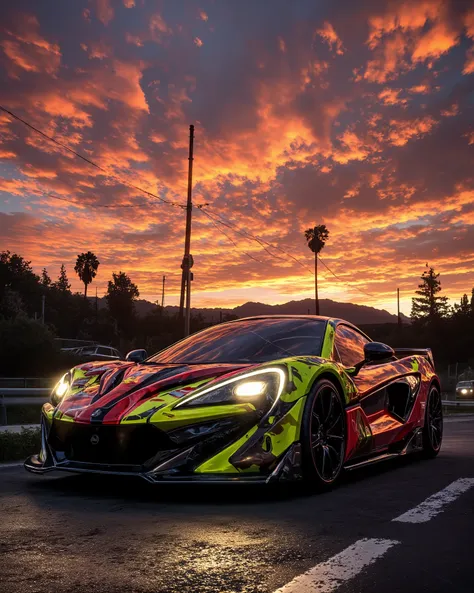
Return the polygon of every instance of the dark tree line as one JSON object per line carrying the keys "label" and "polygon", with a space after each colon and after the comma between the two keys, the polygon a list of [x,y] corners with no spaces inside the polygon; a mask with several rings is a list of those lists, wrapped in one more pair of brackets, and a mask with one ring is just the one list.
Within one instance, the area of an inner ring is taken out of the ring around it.
{"label": "dark tree line", "polygon": [[[152,353],[182,338],[182,328],[175,316],[165,315],[159,305],[144,317],[139,317],[135,310],[135,302],[139,296],[139,289],[125,272],[114,273],[108,283],[104,306],[99,307],[97,298],[85,296],[88,287],[97,274],[99,261],[93,253],[89,252],[79,255],[74,269],[84,284],[84,294],[72,293],[65,265],[61,266],[59,277],[53,280],[44,268],[39,276],[34,273],[30,262],[17,254],[5,251],[0,253],[0,375],[48,376],[76,362],[60,351],[61,343],[56,338],[88,340],[116,347],[124,354],[130,349],[137,347],[145,347]],[[196,331],[207,325],[199,318],[191,318],[191,330]],[[44,321],[42,315],[44,302]]]}

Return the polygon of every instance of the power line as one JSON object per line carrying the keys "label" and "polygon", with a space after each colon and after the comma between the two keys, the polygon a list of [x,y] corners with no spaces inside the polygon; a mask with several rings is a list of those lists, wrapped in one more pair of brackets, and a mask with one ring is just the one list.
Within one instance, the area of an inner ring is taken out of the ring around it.
{"label": "power line", "polygon": [[123,180],[119,177],[117,175],[111,174],[105,169],[88,158],[72,149],[65,144],[48,135],[19,116],[4,107],[0,104],[0,110],[6,113],[49,141],[57,145],[102,172],[108,177],[117,181],[122,184],[145,194],[164,203],[175,207],[186,208],[186,206],[178,203],[169,201],[138,186]]}
{"label": "power line", "polygon": [[42,192],[43,195],[50,197],[54,199],[63,201],[70,204],[92,208],[106,208],[110,209],[125,208],[134,208],[144,206],[150,206],[150,202],[145,202],[138,204],[106,204],[84,204],[77,201],[73,200],[47,192]]}
{"label": "power line", "polygon": [[[273,248],[280,251],[301,265],[305,266],[308,269],[314,274],[314,271],[308,265],[292,255],[285,250],[249,233],[245,231],[240,233],[239,233],[260,243],[264,243]],[[348,287],[358,291],[366,296],[373,297],[375,296],[365,291],[354,285],[352,285],[337,275],[332,270],[318,254],[318,259],[329,272],[338,280]],[[225,224],[230,228],[234,227],[235,232],[237,232],[235,224],[217,213],[214,213],[222,219],[219,223],[224,224],[224,220],[229,224]],[[197,208],[200,208],[203,212],[204,210],[203,204]],[[271,256],[278,257],[273,255],[269,252]]]}
{"label": "power line", "polygon": [[[248,231],[244,231],[238,228],[235,224],[230,222],[225,219],[219,214],[220,219],[214,218],[214,221],[232,230],[238,234],[246,238],[250,238],[260,244],[261,247],[271,256],[278,259],[285,261],[283,257],[278,256],[273,253],[269,251],[265,245],[275,248],[275,247],[255,236],[251,235]],[[198,206],[199,209],[203,210],[203,206]],[[209,212],[206,213],[209,215]]]}
{"label": "power line", "polygon": [[347,286],[356,290],[357,290],[363,294],[370,297],[376,296],[363,290],[354,285],[353,286],[346,281],[341,278],[334,273],[319,255],[318,256],[319,261],[320,261],[323,265],[335,278],[343,283]]}
{"label": "power line", "polygon": [[[212,225],[217,229],[219,233],[221,233],[233,244],[236,249],[238,249],[238,245],[235,242],[227,233],[217,226],[217,225],[214,219],[205,211],[200,207],[198,205],[198,210],[208,217],[211,222]],[[257,262],[258,263],[265,263],[260,260],[256,258],[248,253],[244,251],[243,252],[244,254],[251,259]]]}
{"label": "power line", "polygon": [[221,215],[216,212],[215,214],[220,217],[221,220],[217,221],[227,226],[239,234],[243,236],[251,239],[259,243],[271,256],[281,260],[286,261],[285,258],[276,255],[272,253],[267,249],[266,249],[265,245],[281,252],[289,257],[294,261],[299,264],[305,267],[313,272],[312,268],[302,261],[295,257],[291,254],[282,248],[274,245],[255,235],[253,235],[247,231],[237,230],[238,228],[233,222],[225,218]]}

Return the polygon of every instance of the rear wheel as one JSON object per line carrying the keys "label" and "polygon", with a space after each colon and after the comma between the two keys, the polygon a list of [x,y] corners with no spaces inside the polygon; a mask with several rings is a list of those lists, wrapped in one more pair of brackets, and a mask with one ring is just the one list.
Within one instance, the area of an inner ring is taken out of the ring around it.
{"label": "rear wheel", "polygon": [[425,416],[425,425],[423,429],[423,456],[429,458],[435,457],[439,452],[441,448],[443,433],[443,420],[441,396],[437,387],[433,385],[430,389],[426,405]]}
{"label": "rear wheel", "polygon": [[318,382],[309,397],[304,412],[302,430],[303,474],[306,483],[321,489],[327,489],[336,482],[342,470],[346,445],[346,432],[345,411],[342,399],[337,388],[331,381],[323,379]]}

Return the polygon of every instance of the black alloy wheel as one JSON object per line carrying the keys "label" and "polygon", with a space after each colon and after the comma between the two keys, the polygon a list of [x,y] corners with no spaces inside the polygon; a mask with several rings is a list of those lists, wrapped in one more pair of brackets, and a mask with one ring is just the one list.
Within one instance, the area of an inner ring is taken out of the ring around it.
{"label": "black alloy wheel", "polygon": [[305,480],[323,489],[335,483],[341,472],[344,460],[346,445],[346,432],[345,411],[341,396],[335,385],[330,380],[321,380],[316,385],[312,394],[308,398],[303,421],[303,467]]}
{"label": "black alloy wheel", "polygon": [[434,384],[431,388],[427,399],[425,417],[425,425],[423,429],[423,452],[426,457],[435,457],[439,452],[441,448],[443,433],[443,416],[441,394]]}

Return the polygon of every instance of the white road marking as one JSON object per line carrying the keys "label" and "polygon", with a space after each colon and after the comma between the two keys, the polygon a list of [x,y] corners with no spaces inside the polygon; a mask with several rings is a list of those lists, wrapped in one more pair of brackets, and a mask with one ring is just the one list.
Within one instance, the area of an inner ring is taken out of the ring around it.
{"label": "white road marking", "polygon": [[423,523],[428,521],[443,511],[443,507],[452,502],[469,489],[474,486],[474,478],[462,478],[455,481],[445,488],[431,496],[417,506],[394,519],[392,521],[411,523]]}
{"label": "white road marking", "polygon": [[361,539],[328,560],[315,566],[306,572],[296,577],[291,581],[273,593],[329,593],[336,590],[340,585],[354,577],[368,566],[384,555],[391,547],[399,543],[398,541],[383,539]]}

